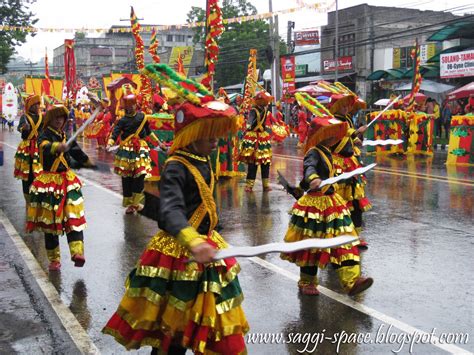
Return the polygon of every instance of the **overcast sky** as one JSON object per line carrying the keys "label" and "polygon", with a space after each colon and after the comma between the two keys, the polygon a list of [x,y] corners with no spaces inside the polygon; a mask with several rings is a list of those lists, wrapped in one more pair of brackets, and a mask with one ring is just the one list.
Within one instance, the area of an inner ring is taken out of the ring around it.
{"label": "overcast sky", "polygon": [[[120,20],[129,18],[130,6],[133,6],[138,17],[143,19],[140,23],[167,25],[185,23],[188,11],[194,6],[205,7],[206,0],[84,0],[80,1],[60,0],[39,0],[30,7],[39,20],[35,26],[49,28],[108,28],[114,25],[130,24]],[[379,6],[393,5],[399,7],[406,7],[425,10],[443,10],[470,5],[471,7],[465,7],[455,13],[460,15],[465,12],[474,13],[474,5],[472,0],[458,0],[454,1],[438,0],[401,0],[397,3],[384,0],[363,1],[357,0],[339,0],[339,9],[366,3]],[[36,61],[43,57],[47,46],[49,59],[52,62],[53,49],[61,45],[65,39],[74,37],[72,33],[48,33],[41,32],[34,37],[30,36],[25,44],[17,48],[18,55]],[[288,20],[295,21],[297,29],[313,28],[325,25],[327,21],[327,15],[308,10],[304,10],[293,14],[280,16],[280,35],[286,39],[286,25]],[[297,0],[273,0],[273,11],[297,7]],[[269,0],[249,0],[256,6],[259,13],[267,12],[269,8]],[[305,0],[306,3],[316,3],[316,0]],[[325,0],[331,3],[336,0]]]}

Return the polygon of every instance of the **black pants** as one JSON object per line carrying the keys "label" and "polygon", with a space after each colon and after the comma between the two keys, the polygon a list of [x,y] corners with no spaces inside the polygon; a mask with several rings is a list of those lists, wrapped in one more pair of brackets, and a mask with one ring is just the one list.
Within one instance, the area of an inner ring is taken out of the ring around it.
{"label": "black pants", "polygon": [[30,187],[31,186],[34,179],[32,168],[32,164],[30,162],[30,165],[28,179],[27,181],[22,180],[22,183],[23,193],[28,196]]}
{"label": "black pants", "polygon": [[363,212],[361,208],[358,200],[353,200],[353,208],[354,208],[351,212],[351,218],[355,227],[358,228],[362,228],[363,221],[362,220],[362,214]]}
{"label": "black pants", "polygon": [[[257,173],[258,165],[249,163],[248,166],[247,180],[255,180],[256,178]],[[270,168],[270,164],[262,164],[261,166],[260,164],[261,170],[261,174],[262,180],[264,179],[268,179],[269,177]]]}
{"label": "black pants", "polygon": [[[47,250],[52,250],[58,247],[59,245],[59,236],[53,234],[45,233],[45,246]],[[83,241],[83,232],[71,231],[73,232],[67,233],[67,237],[68,243],[76,241]]]}
{"label": "black pants", "polygon": [[123,195],[125,197],[132,197],[133,192],[134,193],[142,193],[144,189],[144,183],[145,175],[142,175],[136,178],[126,177],[122,177],[122,181]]}

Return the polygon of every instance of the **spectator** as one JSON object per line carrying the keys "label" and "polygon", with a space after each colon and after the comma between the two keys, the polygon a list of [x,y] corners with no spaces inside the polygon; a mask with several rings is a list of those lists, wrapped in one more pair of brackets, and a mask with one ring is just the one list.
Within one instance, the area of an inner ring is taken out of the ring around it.
{"label": "spectator", "polygon": [[443,122],[440,115],[440,109],[439,105],[436,100],[433,100],[433,113],[435,128],[435,135],[440,138],[441,138],[442,132],[442,128]]}
{"label": "spectator", "polygon": [[444,106],[441,117],[442,118],[442,122],[445,130],[445,137],[447,140],[449,136],[451,117],[452,119],[451,103],[447,101],[446,101],[444,105]]}

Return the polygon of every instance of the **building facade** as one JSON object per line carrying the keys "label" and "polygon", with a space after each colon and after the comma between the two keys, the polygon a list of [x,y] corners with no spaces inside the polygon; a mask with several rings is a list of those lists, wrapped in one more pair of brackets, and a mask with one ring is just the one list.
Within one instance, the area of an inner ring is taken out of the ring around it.
{"label": "building facade", "polygon": [[[98,77],[104,74],[108,74],[111,70],[136,71],[135,60],[135,41],[129,27],[121,26],[114,26],[104,35],[97,38],[91,38],[80,35],[76,35],[74,48],[77,72],[77,75],[82,78],[88,78],[92,76]],[[158,53],[161,59],[162,63],[168,63],[173,52],[173,48],[183,48],[183,52],[188,48],[192,48],[192,58],[187,66],[189,70],[188,76],[194,77],[203,71],[204,61],[204,52],[202,48],[193,44],[193,38],[194,32],[190,29],[185,28],[183,29],[174,29],[159,31],[157,37],[159,42]],[[64,75],[64,55],[65,49],[64,44],[54,49],[53,66],[53,73],[56,75]],[[152,25],[141,25],[142,29],[151,29],[148,31],[146,30],[141,33],[145,46],[145,63],[152,63],[152,58],[148,52],[151,36],[151,30]]]}
{"label": "building facade", "polygon": [[[442,49],[439,44],[426,42],[427,38],[436,30],[459,17],[447,12],[426,11],[404,8],[371,6],[363,4],[338,11],[338,42],[339,54],[338,73],[339,77],[346,77],[345,83],[353,89],[363,97],[370,98],[373,94],[373,82],[366,79],[370,74],[377,70],[400,69],[405,70],[412,66],[411,51],[416,38],[422,46],[421,51],[422,61],[430,58]],[[321,46],[321,65],[322,75],[335,74],[335,11],[328,13],[328,25],[322,27]]]}

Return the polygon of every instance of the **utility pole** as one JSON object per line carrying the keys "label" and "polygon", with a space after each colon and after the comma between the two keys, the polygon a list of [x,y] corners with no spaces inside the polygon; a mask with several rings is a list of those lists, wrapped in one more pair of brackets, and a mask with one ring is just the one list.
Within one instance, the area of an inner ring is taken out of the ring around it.
{"label": "utility pole", "polygon": [[[269,37],[271,50],[272,54],[271,73],[272,96],[278,101],[280,97],[279,78],[279,46],[278,23],[278,16],[275,16],[275,22],[272,15],[270,18],[270,26]],[[272,0],[269,0],[269,12],[273,14]],[[275,116],[276,113],[276,109],[273,105],[272,112]]]}
{"label": "utility pole", "polygon": [[336,0],[336,4],[335,21],[335,81],[339,80],[338,79],[338,69],[339,59],[338,38],[338,13],[338,0]]}

